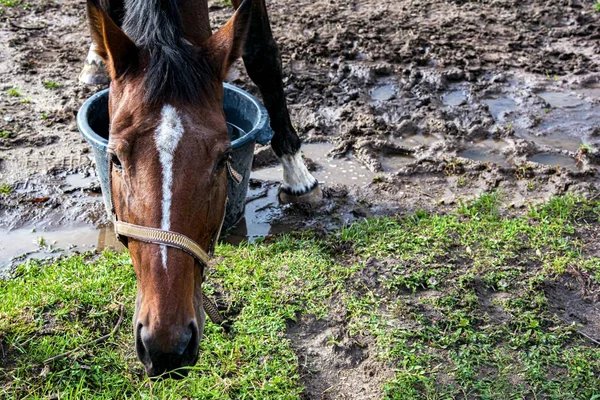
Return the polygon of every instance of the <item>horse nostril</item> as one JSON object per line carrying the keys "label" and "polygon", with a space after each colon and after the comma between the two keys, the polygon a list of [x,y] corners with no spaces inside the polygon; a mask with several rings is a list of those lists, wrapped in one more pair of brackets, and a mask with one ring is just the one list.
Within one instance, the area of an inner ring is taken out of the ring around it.
{"label": "horse nostril", "polygon": [[138,356],[139,359],[144,363],[146,362],[148,354],[146,350],[146,348],[142,335],[143,326],[142,323],[138,323],[136,327],[135,338],[136,352]]}
{"label": "horse nostril", "polygon": [[181,332],[180,337],[178,343],[173,350],[173,353],[179,356],[182,356],[188,347],[193,337],[193,331],[188,325],[188,328],[187,328]]}
{"label": "horse nostril", "polygon": [[191,336],[187,346],[185,350],[185,356],[191,359],[196,359],[198,351],[199,341],[199,329],[197,324],[195,320],[192,320],[188,326]]}

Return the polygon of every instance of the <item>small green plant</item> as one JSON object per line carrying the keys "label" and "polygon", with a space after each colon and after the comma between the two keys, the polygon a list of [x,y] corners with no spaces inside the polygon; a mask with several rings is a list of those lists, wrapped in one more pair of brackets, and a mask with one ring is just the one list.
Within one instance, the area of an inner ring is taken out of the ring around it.
{"label": "small green plant", "polygon": [[463,164],[464,166],[463,161],[458,159],[454,159],[454,160],[447,161],[444,167],[444,172],[449,176],[456,175],[462,172],[463,172],[464,169]]}
{"label": "small green plant", "polygon": [[0,132],[0,139],[8,139],[12,134],[13,133],[7,130],[3,130],[1,131]]}
{"label": "small green plant", "polygon": [[8,195],[12,190],[12,186],[8,184],[4,183],[0,183],[0,195]]}
{"label": "small green plant", "polygon": [[27,98],[22,98],[21,101],[22,104],[29,104],[31,103],[31,99]]}
{"label": "small green plant", "polygon": [[457,187],[462,187],[466,186],[467,182],[465,177],[464,175],[459,177],[458,176],[457,183]]}
{"label": "small green plant", "polygon": [[18,88],[14,87],[7,89],[7,95],[11,97],[21,97],[22,95],[19,90]]}
{"label": "small green plant", "polygon": [[61,86],[60,84],[54,81],[50,80],[46,81],[44,81],[43,84],[45,88],[53,90],[60,88]]}
{"label": "small green plant", "polygon": [[545,108],[544,111],[545,114],[549,114],[551,110],[549,109],[551,108]]}
{"label": "small green plant", "polygon": [[17,5],[21,3],[21,0],[0,0],[0,5],[7,7],[12,7]]}
{"label": "small green plant", "polygon": [[44,113],[42,113],[41,116],[42,120],[48,120],[49,116],[48,114]]}
{"label": "small green plant", "polygon": [[217,4],[224,7],[230,7],[232,6],[232,2],[229,0],[217,0]]}
{"label": "small green plant", "polygon": [[594,147],[588,144],[584,143],[580,145],[577,155],[577,162],[576,162],[578,166],[581,166],[583,162],[583,156],[586,154],[594,153],[595,151]]}
{"label": "small green plant", "polygon": [[595,13],[599,13],[600,11],[600,1],[598,1],[594,4],[593,9]]}

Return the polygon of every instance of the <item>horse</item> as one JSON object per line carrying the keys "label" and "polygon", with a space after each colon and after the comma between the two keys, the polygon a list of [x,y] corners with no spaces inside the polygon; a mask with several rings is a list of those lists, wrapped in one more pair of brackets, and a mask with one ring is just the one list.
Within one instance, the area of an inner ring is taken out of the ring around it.
{"label": "horse", "polygon": [[227,23],[213,34],[209,22],[207,0],[87,0],[87,18],[92,41],[80,78],[85,83],[100,83],[107,73],[110,80],[109,109],[109,174],[113,212],[118,234],[130,252],[138,286],[133,322],[136,353],[149,377],[169,376],[176,377],[185,376],[188,367],[196,364],[199,354],[199,343],[204,331],[206,305],[202,293],[203,269],[219,235],[226,205],[228,173],[234,173],[227,164],[232,152],[222,105],[224,80],[232,63],[242,56],[248,74],[259,89],[273,128],[272,148],[283,164],[283,182],[280,188],[280,199],[284,202],[318,201],[322,193],[317,181],[306,168],[301,156],[301,142],[292,125],[283,89],[280,53],[271,31],[265,0],[232,0],[235,11]]}

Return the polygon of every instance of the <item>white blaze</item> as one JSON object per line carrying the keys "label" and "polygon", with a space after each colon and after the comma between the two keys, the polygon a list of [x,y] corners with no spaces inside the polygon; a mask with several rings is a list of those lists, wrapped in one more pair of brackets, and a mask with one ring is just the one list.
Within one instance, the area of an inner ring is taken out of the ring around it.
{"label": "white blaze", "polygon": [[[161,111],[161,121],[155,133],[155,140],[162,169],[162,211],[161,230],[170,230],[171,206],[173,179],[173,167],[174,155],[180,140],[183,134],[183,126],[179,115],[174,107],[166,104]],[[166,270],[167,266],[167,246],[162,245],[161,248],[163,268]]]}

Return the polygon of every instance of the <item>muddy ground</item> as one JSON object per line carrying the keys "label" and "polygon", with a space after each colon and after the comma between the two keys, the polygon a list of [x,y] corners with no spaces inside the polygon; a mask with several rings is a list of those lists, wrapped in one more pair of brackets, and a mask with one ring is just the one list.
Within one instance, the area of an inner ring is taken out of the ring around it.
{"label": "muddy ground", "polygon": [[[329,229],[364,217],[409,212],[416,209],[441,210],[490,190],[500,190],[505,210],[524,209],[529,205],[569,191],[591,197],[598,195],[600,123],[600,13],[594,12],[594,0],[505,0],[476,2],[419,0],[377,1],[302,0],[293,2],[268,1],[273,30],[281,50],[285,72],[285,87],[294,124],[307,145],[307,156],[325,190],[325,200],[318,209],[278,205],[275,200],[276,186],[265,181],[281,176],[268,147],[257,149],[252,194],[259,202],[236,238],[262,236],[298,227]],[[11,245],[11,230],[30,227],[101,226],[107,222],[94,172],[90,149],[76,131],[75,112],[86,98],[101,88],[82,85],[76,79],[89,45],[82,1],[48,0],[0,6],[0,179],[4,194],[0,195],[0,226],[4,248]],[[211,0],[213,27],[220,26],[231,14],[231,8]],[[234,83],[258,95],[238,63],[228,78]],[[291,330],[301,349],[310,348],[303,337],[316,323],[306,320],[306,331]],[[309,383],[308,397],[315,396],[323,384]]]}

